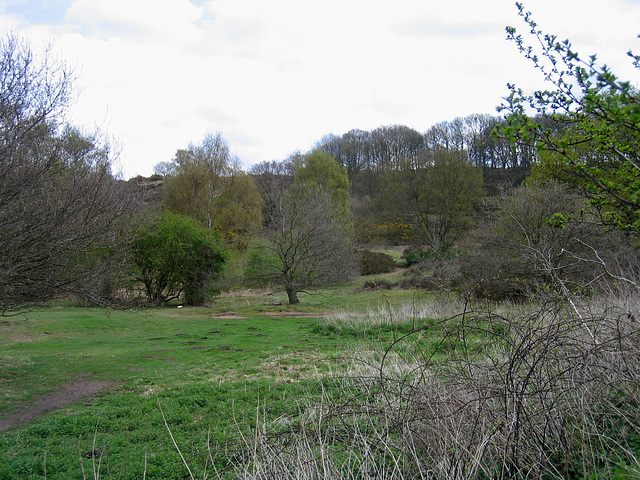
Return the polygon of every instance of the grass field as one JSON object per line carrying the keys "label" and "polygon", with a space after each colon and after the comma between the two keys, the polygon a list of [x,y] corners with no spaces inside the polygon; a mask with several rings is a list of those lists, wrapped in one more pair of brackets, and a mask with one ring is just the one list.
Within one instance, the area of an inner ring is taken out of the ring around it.
{"label": "grass field", "polygon": [[[252,293],[223,296],[210,308],[168,308],[133,311],[120,311],[62,306],[45,308],[20,316],[5,318],[0,324],[0,420],[73,382],[92,381],[110,382],[97,396],[66,406],[23,425],[0,432],[0,479],[144,478],[210,478],[241,461],[237,439],[259,426],[264,418],[275,419],[283,424],[294,421],[299,403],[326,394],[325,379],[340,372],[350,349],[357,343],[388,340],[394,334],[387,329],[362,331],[332,329],[323,318],[328,314],[365,312],[426,298],[426,294],[415,291],[357,291],[356,284],[347,284],[301,297],[302,303],[294,308],[285,305],[285,295]],[[188,463],[190,474],[174,445],[171,434]]]}
{"label": "grass field", "polygon": [[363,286],[400,280],[405,273],[398,271],[300,295],[301,305],[288,306],[283,292],[245,291],[222,295],[209,307],[187,308],[172,307],[124,311],[77,307],[62,303],[0,320],[0,480],[43,479],[158,479],[329,480],[435,478],[450,480],[485,478],[624,479],[640,478],[640,391],[638,387],[640,330],[633,314],[640,308],[636,296],[623,295],[515,303],[480,302],[416,290],[371,290]]}

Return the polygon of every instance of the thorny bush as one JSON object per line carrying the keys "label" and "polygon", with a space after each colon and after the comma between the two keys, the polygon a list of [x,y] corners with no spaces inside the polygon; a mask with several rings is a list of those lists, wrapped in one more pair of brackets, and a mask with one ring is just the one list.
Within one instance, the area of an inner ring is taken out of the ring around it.
{"label": "thorny bush", "polygon": [[[598,478],[639,474],[640,406],[640,333],[636,319],[637,305],[632,307],[592,301],[588,304],[570,306],[560,302],[515,307],[506,314],[492,309],[470,310],[441,322],[435,322],[396,339],[389,347],[366,360],[362,354],[350,374],[340,380],[335,397],[328,393],[322,405],[314,405],[301,412],[301,419],[292,430],[252,444],[257,462],[268,451],[268,458],[297,458],[295,452],[302,444],[318,453],[308,457],[318,478],[436,478],[440,479],[533,478],[545,479]],[[287,478],[300,470],[280,459],[277,470]],[[367,468],[354,470],[354,458]]]}

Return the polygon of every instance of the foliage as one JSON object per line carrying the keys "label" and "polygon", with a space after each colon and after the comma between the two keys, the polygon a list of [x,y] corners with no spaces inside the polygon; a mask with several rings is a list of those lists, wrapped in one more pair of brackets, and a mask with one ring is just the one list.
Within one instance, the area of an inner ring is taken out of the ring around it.
{"label": "foliage", "polygon": [[126,250],[123,232],[127,229],[137,205],[136,200],[125,184],[114,177],[111,171],[112,153],[108,142],[97,133],[87,134],[64,123],[64,114],[72,98],[72,72],[62,63],[55,60],[51,51],[47,49],[39,55],[34,54],[27,42],[9,33],[0,43],[0,233],[0,316],[13,309],[47,301],[60,295],[73,294],[95,303],[105,304],[114,302],[112,285],[119,283]]}
{"label": "foliage", "polygon": [[186,304],[202,304],[211,292],[212,283],[222,272],[227,255],[217,234],[207,229],[188,217],[168,212],[164,212],[136,230],[132,246],[132,258],[135,271],[135,279],[144,286],[148,300],[153,304],[165,303],[183,295]]}
{"label": "foliage", "polygon": [[453,244],[448,243],[441,245],[440,249],[436,250],[431,249],[427,250],[414,250],[410,249],[404,252],[404,255],[406,266],[410,266],[416,264],[429,260],[450,260],[465,255],[466,252],[462,250],[453,248]]}
{"label": "foliage", "polygon": [[345,222],[349,222],[349,206],[350,184],[346,169],[338,164],[332,156],[319,150],[317,150],[304,157],[303,164],[296,169],[294,180],[295,184],[300,188],[308,188],[311,195],[313,191],[320,190],[328,192],[334,204],[340,218]]}
{"label": "foliage", "polygon": [[470,226],[472,208],[483,194],[481,169],[473,166],[468,160],[465,153],[461,151],[438,150],[434,156],[432,165],[415,170],[410,168],[388,172],[384,178],[384,194],[378,199],[380,210],[389,220],[398,219],[402,222],[411,225],[417,242],[425,244],[435,250],[439,250],[443,244],[451,243]]}
{"label": "foliage", "polygon": [[276,252],[268,248],[269,243],[258,239],[249,248],[247,253],[248,257],[244,272],[245,283],[252,287],[269,287],[278,285],[278,280],[273,270],[275,266],[280,264],[280,260]]}
{"label": "foliage", "polygon": [[226,185],[216,200],[216,225],[229,245],[242,249],[246,248],[250,240],[259,228],[261,217],[262,202],[255,183],[251,176],[243,173],[233,175],[226,179]]}
{"label": "foliage", "polygon": [[172,212],[192,217],[210,229],[217,229],[236,246],[245,246],[250,236],[260,226],[260,212],[261,208],[259,192],[251,177],[242,172],[237,161],[231,154],[227,141],[219,134],[207,134],[200,145],[190,144],[187,149],[178,150],[171,165],[157,164],[157,170],[162,171],[166,178],[163,188],[164,206]]}
{"label": "foliage", "polygon": [[393,272],[396,268],[396,263],[390,255],[380,252],[374,252],[366,250],[361,252],[361,275],[367,275]]}
{"label": "foliage", "polygon": [[390,245],[405,244],[413,239],[413,233],[411,225],[399,221],[386,223],[368,222],[364,222],[360,221],[355,223],[354,228],[357,240],[361,243],[380,243]]}
{"label": "foliage", "polygon": [[587,201],[584,197],[562,185],[555,182],[541,183],[531,183],[502,194],[486,204],[488,211],[484,223],[471,234],[470,242],[473,246],[469,255],[463,261],[466,288],[474,291],[476,295],[487,296],[494,300],[519,297],[536,292],[540,295],[549,288],[555,294],[565,295],[578,292],[586,293],[606,287],[613,280],[607,277],[608,265],[615,265],[622,271],[633,272],[635,255],[622,235],[616,231],[604,231],[589,212]]}
{"label": "foliage", "polygon": [[[512,84],[509,96],[500,108],[507,116],[507,123],[497,130],[512,142],[535,146],[539,152],[546,152],[542,159],[547,166],[547,173],[557,178],[582,186],[604,222],[627,231],[640,232],[640,103],[638,93],[630,82],[621,80],[606,66],[599,66],[596,55],[583,58],[573,48],[569,40],[560,41],[555,35],[543,34],[529,14],[518,4],[520,15],[530,30],[530,35],[538,48],[528,45],[524,38],[511,26],[507,30],[510,39],[515,42],[519,50],[544,76],[553,88],[528,95]],[[635,66],[640,67],[640,58],[629,52]],[[537,116],[533,119],[527,114],[532,110]]]}

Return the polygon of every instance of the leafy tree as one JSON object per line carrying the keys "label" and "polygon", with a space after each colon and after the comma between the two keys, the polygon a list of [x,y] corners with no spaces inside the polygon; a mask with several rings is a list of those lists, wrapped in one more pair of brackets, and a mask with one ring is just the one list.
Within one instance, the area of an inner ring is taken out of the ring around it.
{"label": "leafy tree", "polygon": [[349,222],[349,210],[350,184],[346,168],[339,165],[333,156],[320,150],[316,150],[305,157],[303,163],[296,171],[294,180],[299,188],[308,188],[311,196],[312,191],[321,190],[326,192],[330,195],[338,214],[343,221]]}
{"label": "leafy tree", "polygon": [[64,114],[72,99],[72,72],[62,63],[55,60],[50,50],[35,55],[28,43],[11,34],[0,40],[0,314],[66,294],[74,293],[93,302],[104,303],[113,301],[109,285],[116,281],[123,262],[123,235],[136,208],[136,201],[124,182],[118,181],[111,173],[111,151],[108,143],[99,134],[86,134],[64,123]]}
{"label": "leafy tree", "polygon": [[223,271],[227,254],[217,233],[206,228],[191,218],[182,215],[165,212],[137,229],[131,246],[135,280],[143,285],[149,302],[159,304],[184,296],[185,304],[201,304],[205,301],[214,281]]}
{"label": "leafy tree", "polygon": [[219,134],[208,134],[200,145],[190,145],[186,150],[178,150],[172,164],[159,163],[156,170],[163,172],[167,179],[163,188],[164,204],[170,211],[194,218],[210,229],[217,229],[233,244],[240,246],[246,244],[246,238],[260,226],[260,198],[259,193],[251,177],[242,172],[236,161],[231,155],[227,141]]}
{"label": "leafy tree", "polygon": [[411,226],[419,241],[439,252],[443,246],[456,240],[459,234],[470,226],[470,215],[473,206],[483,194],[482,181],[482,170],[469,162],[464,151],[452,151],[441,149],[435,153],[432,165],[417,169],[410,168],[388,172],[384,177],[385,189],[379,201],[385,207],[380,209],[390,222],[399,220]]}
{"label": "leafy tree", "polygon": [[[514,85],[510,86],[510,95],[499,109],[507,115],[507,122],[498,131],[514,143],[522,143],[535,146],[549,167],[563,178],[582,178],[577,183],[582,186],[605,222],[627,231],[640,232],[640,96],[630,82],[620,80],[606,65],[600,66],[595,55],[584,58],[574,51],[569,40],[559,41],[556,36],[543,33],[521,4],[517,4],[521,16],[529,28],[536,48],[528,44],[515,28],[509,26],[507,30],[510,39],[515,42],[521,53],[535,65],[552,87],[548,90],[537,91],[528,95]],[[628,52],[635,66],[640,68],[640,58]],[[535,113],[535,118],[528,115],[531,110]]]}
{"label": "leafy tree", "polygon": [[239,248],[245,248],[249,240],[260,228],[262,209],[262,200],[255,182],[252,177],[241,172],[233,175],[226,179],[226,185],[216,200],[216,228],[220,230],[223,236],[229,244]]}
{"label": "leafy tree", "polygon": [[172,212],[189,216],[199,221],[208,228],[215,228],[215,200],[224,188],[225,178],[232,174],[234,167],[228,144],[220,134],[208,134],[200,145],[190,144],[188,148],[183,150],[178,150],[173,161],[173,168],[165,165],[157,167],[171,173],[165,184],[163,190],[165,206]]}

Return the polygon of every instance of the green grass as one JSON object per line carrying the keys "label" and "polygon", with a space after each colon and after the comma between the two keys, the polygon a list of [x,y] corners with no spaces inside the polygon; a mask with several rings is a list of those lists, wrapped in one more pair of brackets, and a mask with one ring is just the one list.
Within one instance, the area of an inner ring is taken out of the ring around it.
{"label": "green grass", "polygon": [[[210,308],[167,308],[136,311],[115,311],[90,308],[52,307],[5,319],[0,324],[0,418],[34,402],[42,395],[58,390],[64,384],[82,379],[112,381],[112,387],[93,398],[71,405],[21,426],[0,433],[0,479],[137,478],[181,478],[188,474],[170,439],[162,414],[197,478],[214,471],[208,463],[212,460],[220,471],[236,460],[239,431],[255,428],[257,413],[279,421],[284,426],[296,419],[298,403],[322,393],[325,374],[339,370],[346,350],[359,336],[346,337],[321,328],[317,315],[339,311],[356,311],[409,301],[420,295],[417,291],[356,292],[362,280],[300,296],[303,303],[293,307],[286,305],[284,295],[239,294],[220,297]],[[372,340],[376,333],[370,330],[365,341]],[[387,332],[383,329],[378,332],[383,339]]]}
{"label": "green grass", "polygon": [[397,247],[399,248],[383,249],[373,249],[372,251],[376,252],[383,253],[392,257],[396,263],[396,264],[401,265],[405,263],[403,255],[405,248],[403,247]]}
{"label": "green grass", "polygon": [[[411,463],[411,457],[395,449],[396,432],[386,438],[387,410],[397,408],[394,388],[419,379],[433,366],[447,368],[458,360],[477,356],[482,360],[488,346],[504,333],[505,324],[484,313],[485,304],[473,306],[443,294],[437,296],[414,290],[364,291],[359,288],[366,280],[403,274],[397,273],[360,279],[300,296],[302,304],[289,307],[282,292],[241,292],[221,296],[208,308],[163,308],[134,311],[118,311],[60,305],[0,320],[0,419],[35,402],[42,396],[79,379],[109,381],[111,386],[99,394],[42,416],[24,425],[0,432],[0,479],[136,479],[235,478],[236,469],[250,464],[252,439],[267,439],[252,452],[262,449],[266,466],[276,455],[295,462],[298,454],[306,455],[302,463],[331,459],[317,456],[323,448],[339,466],[343,460],[356,479],[363,464],[367,473],[378,461]],[[314,433],[319,411],[342,412],[322,423],[330,435],[314,444],[304,444],[305,434]],[[391,441],[389,449],[363,462],[366,449],[359,450],[354,441]],[[632,478],[637,469],[623,462],[612,464],[610,478]],[[497,305],[496,319],[504,313],[518,306]],[[179,455],[183,454],[191,473]]]}
{"label": "green grass", "polygon": [[318,345],[310,341],[308,331],[312,320],[281,317],[216,318],[216,311],[201,309],[166,309],[142,312],[105,312],[100,310],[79,308],[62,308],[34,312],[26,319],[0,328],[4,331],[0,364],[6,380],[0,402],[0,411],[10,410],[18,392],[28,391],[37,395],[84,374],[92,373],[92,379],[131,380],[154,382],[172,377],[199,378],[206,372],[211,375],[233,369],[239,376],[257,367],[274,353],[286,353],[318,349]]}

